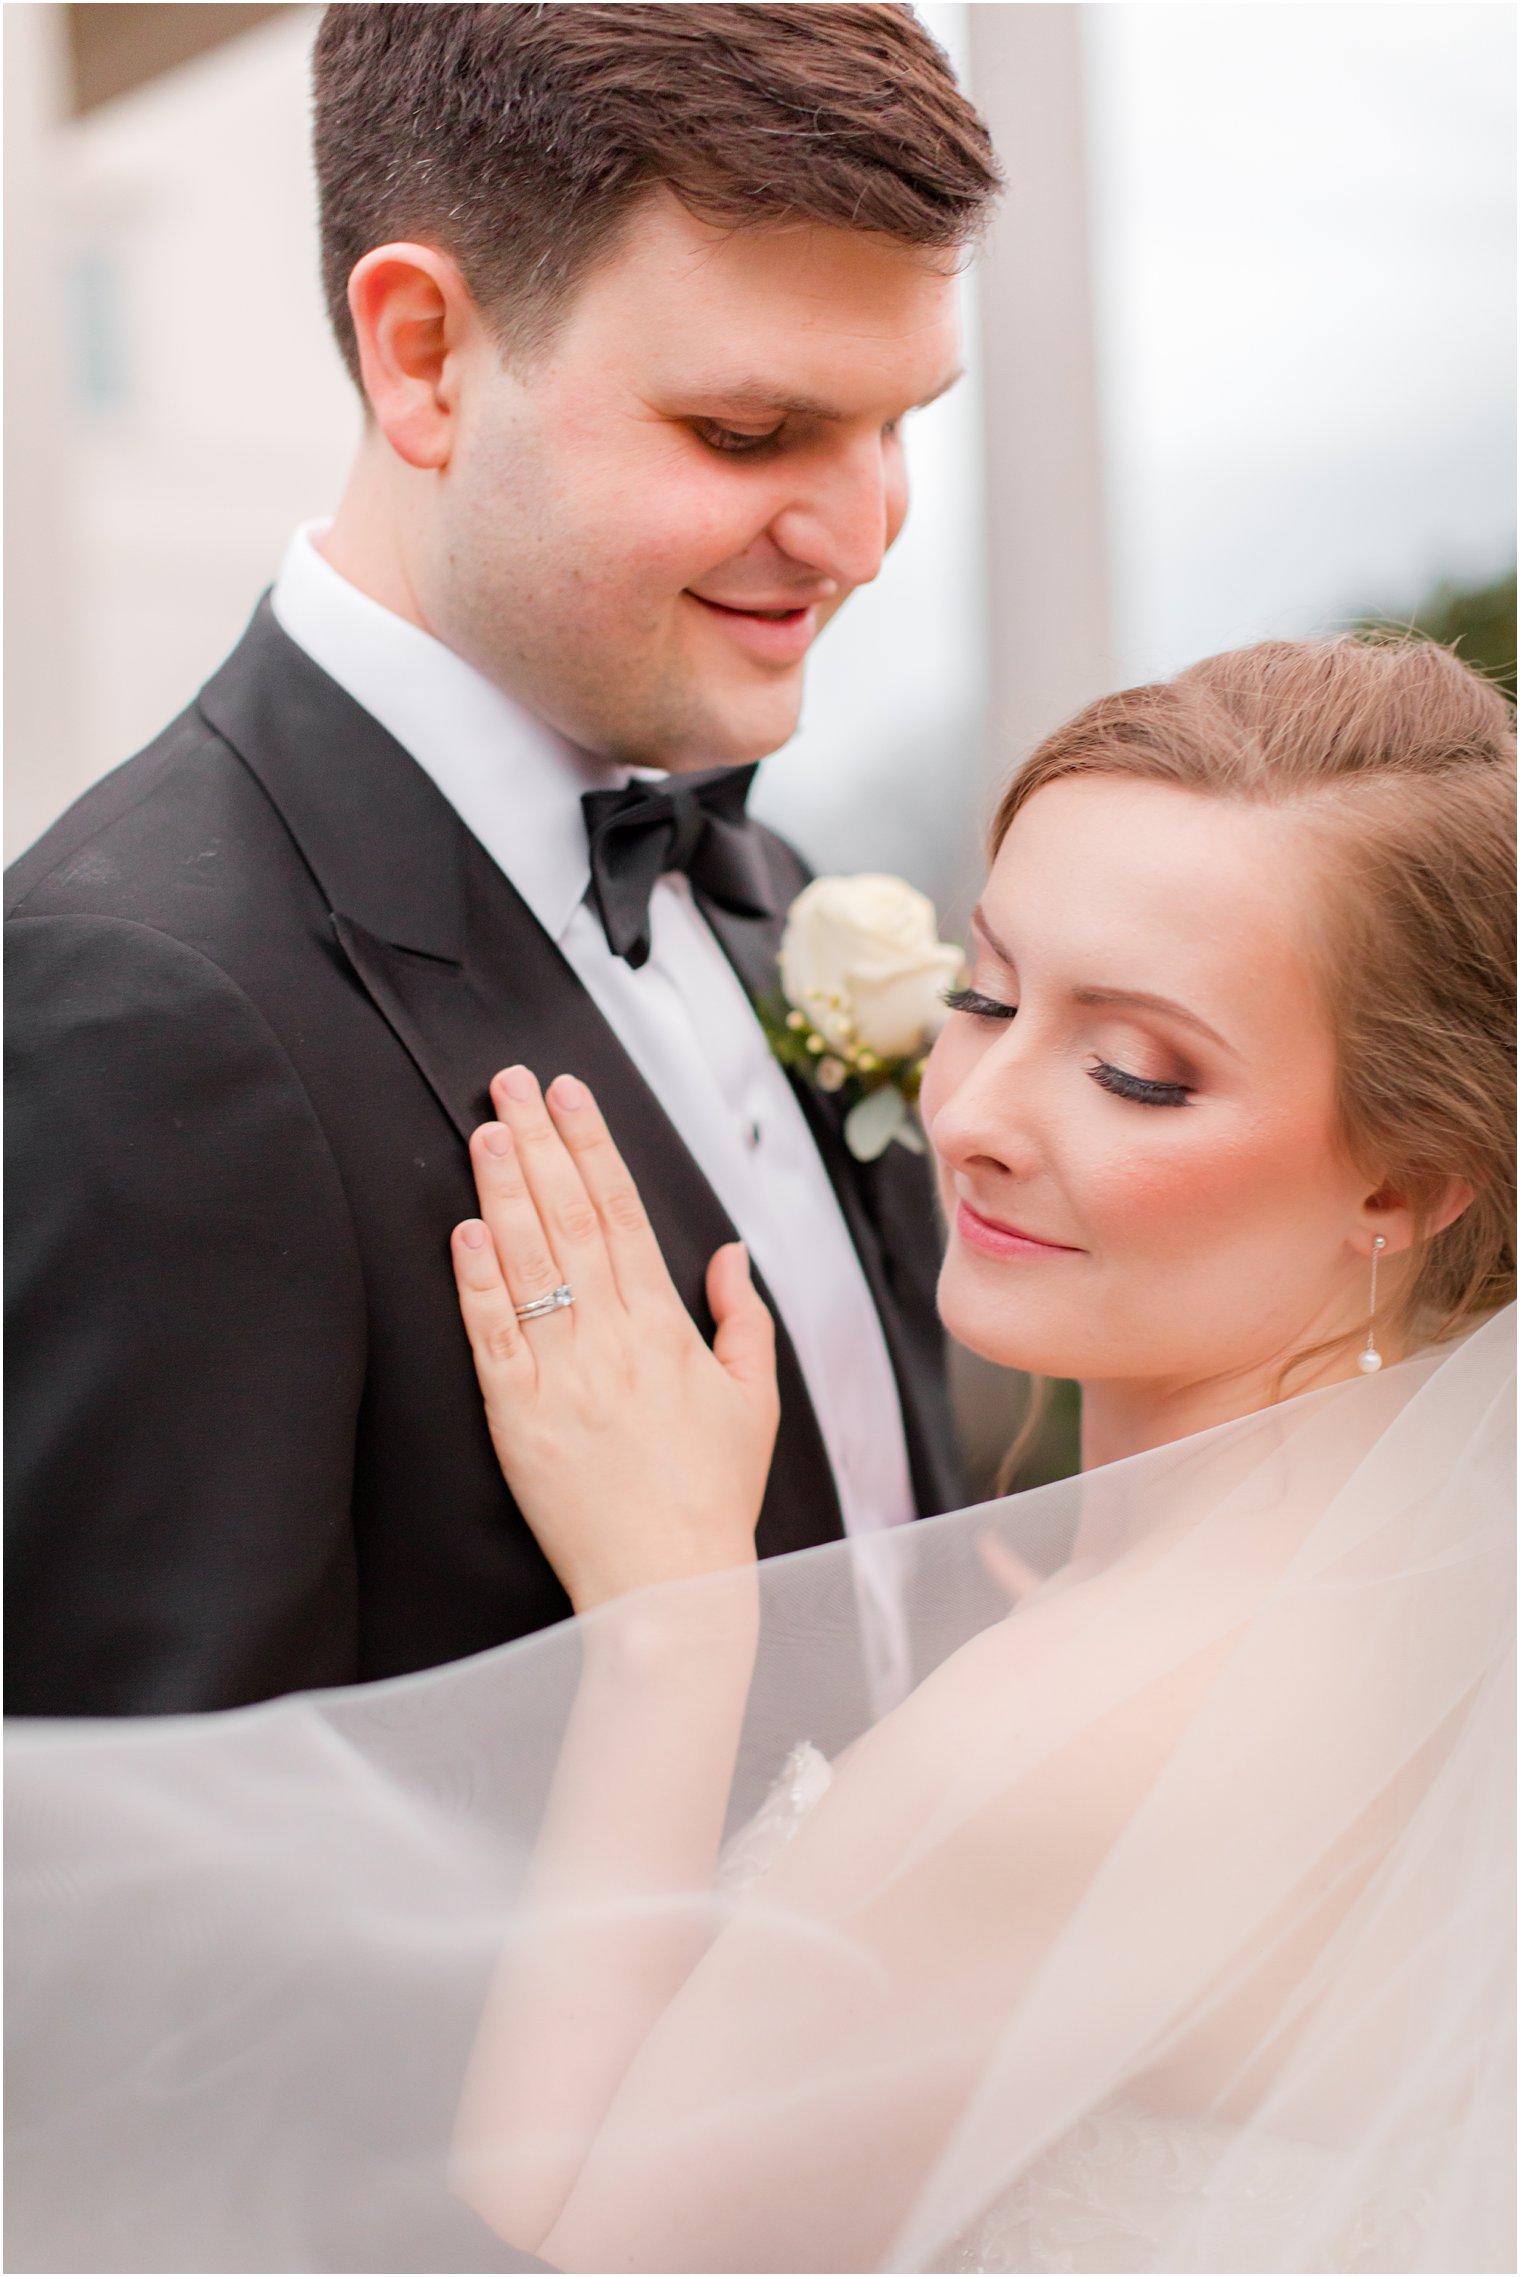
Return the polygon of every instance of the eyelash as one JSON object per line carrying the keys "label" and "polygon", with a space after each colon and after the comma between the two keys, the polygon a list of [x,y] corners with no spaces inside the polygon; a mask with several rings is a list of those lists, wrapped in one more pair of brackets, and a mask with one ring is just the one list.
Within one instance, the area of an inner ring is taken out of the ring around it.
{"label": "eyelash", "polygon": [[942,1000],[952,1012],[967,1013],[977,1018],[1013,1019],[1018,1007],[1001,1003],[970,987],[957,987],[944,991]]}
{"label": "eyelash", "polygon": [[1101,1061],[1087,1071],[1094,1081],[1114,1095],[1139,1104],[1151,1106],[1177,1107],[1187,1105],[1193,1095],[1190,1088],[1179,1083],[1145,1079]]}
{"label": "eyelash", "polygon": [[722,455],[748,455],[775,441],[781,433],[780,427],[757,435],[729,429],[709,423],[698,423],[696,430],[700,438],[709,448]]}
{"label": "eyelash", "polygon": [[[698,422],[695,427],[699,438],[710,448],[720,455],[740,456],[753,454],[778,441],[783,433],[782,425],[762,434],[750,434],[708,422]],[[885,440],[896,440],[900,422],[893,419],[882,430]]]}
{"label": "eyelash", "polygon": [[[1186,1105],[1193,1095],[1190,1087],[1179,1083],[1159,1081],[1139,1077],[1105,1062],[1100,1061],[1086,1071],[1094,1081],[1113,1095],[1135,1103],[1150,1106],[1175,1107]],[[990,998],[971,988],[958,988],[946,991],[943,999],[950,1010],[982,1019],[1012,1020],[1018,1008]]]}

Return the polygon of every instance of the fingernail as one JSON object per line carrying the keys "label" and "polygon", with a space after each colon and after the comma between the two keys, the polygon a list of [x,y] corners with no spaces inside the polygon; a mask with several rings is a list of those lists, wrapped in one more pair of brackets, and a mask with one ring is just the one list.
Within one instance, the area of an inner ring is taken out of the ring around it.
{"label": "fingernail", "polygon": [[477,1250],[484,1246],[486,1238],[486,1228],[483,1222],[476,1220],[463,1222],[459,1229],[461,1239],[467,1247]]}
{"label": "fingernail", "polygon": [[516,1102],[529,1103],[535,1096],[536,1087],[533,1077],[525,1067],[516,1066],[506,1070],[499,1079],[507,1095]]}
{"label": "fingernail", "polygon": [[555,1080],[551,1090],[552,1102],[563,1111],[571,1112],[579,1109],[586,1103],[587,1093],[585,1087],[577,1079],[563,1074]]}
{"label": "fingernail", "polygon": [[504,1156],[510,1152],[513,1144],[511,1132],[507,1127],[499,1123],[493,1123],[484,1127],[484,1145],[493,1155]]}

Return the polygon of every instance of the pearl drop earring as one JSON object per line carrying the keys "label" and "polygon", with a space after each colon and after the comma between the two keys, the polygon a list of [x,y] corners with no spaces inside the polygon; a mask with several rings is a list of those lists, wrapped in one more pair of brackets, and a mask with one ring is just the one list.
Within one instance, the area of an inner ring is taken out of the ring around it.
{"label": "pearl drop earring", "polygon": [[1377,1236],[1374,1240],[1371,1262],[1371,1286],[1369,1308],[1369,1324],[1366,1348],[1358,1355],[1358,1368],[1365,1374],[1377,1373],[1383,1364],[1382,1357],[1375,1344],[1375,1322],[1377,1295],[1377,1271],[1379,1254],[1386,1248],[1385,1237]]}

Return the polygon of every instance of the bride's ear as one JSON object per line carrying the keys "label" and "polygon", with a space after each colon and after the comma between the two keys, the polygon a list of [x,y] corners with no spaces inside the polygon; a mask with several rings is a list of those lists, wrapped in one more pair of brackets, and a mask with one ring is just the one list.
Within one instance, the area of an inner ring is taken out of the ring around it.
{"label": "bride's ear", "polygon": [[1371,1255],[1375,1239],[1381,1235],[1388,1255],[1409,1249],[1414,1240],[1417,1226],[1423,1239],[1430,1239],[1455,1221],[1472,1203],[1475,1191],[1466,1180],[1455,1176],[1442,1180],[1419,1210],[1404,1196],[1385,1183],[1368,1195],[1361,1206],[1358,1245]]}

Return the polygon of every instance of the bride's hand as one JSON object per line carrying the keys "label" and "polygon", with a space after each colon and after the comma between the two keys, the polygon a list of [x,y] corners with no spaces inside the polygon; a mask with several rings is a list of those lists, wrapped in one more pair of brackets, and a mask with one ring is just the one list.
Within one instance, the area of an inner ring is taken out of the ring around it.
{"label": "bride's hand", "polygon": [[[707,1294],[718,1332],[709,1350],[675,1291],[631,1178],[585,1085],[562,1075],[544,1098],[526,1069],[509,1069],[495,1079],[491,1094],[502,1121],[477,1128],[470,1147],[482,1217],[456,1226],[451,1247],[457,1284],[495,1450],[514,1496],[579,1612],[629,1590],[749,1562],[779,1415],[772,1319],[754,1289],[742,1244],[720,1248],[708,1268]],[[515,1311],[564,1284],[575,1303],[524,1324]]]}

